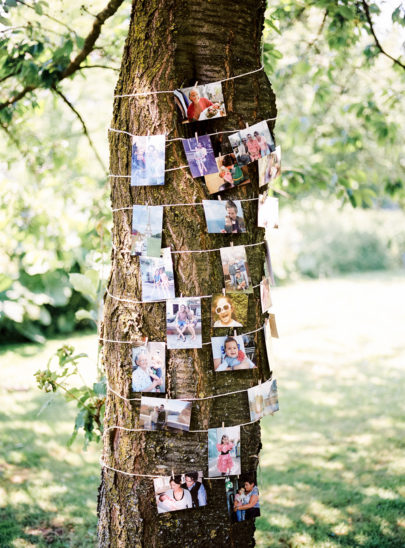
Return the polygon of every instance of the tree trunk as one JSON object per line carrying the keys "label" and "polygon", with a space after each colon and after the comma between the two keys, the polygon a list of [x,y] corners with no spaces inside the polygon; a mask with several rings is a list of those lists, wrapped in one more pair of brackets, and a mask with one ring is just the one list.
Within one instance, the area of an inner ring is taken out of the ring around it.
{"label": "tree trunk", "polygon": [[[116,93],[123,94],[149,90],[172,90],[178,87],[213,82],[260,68],[260,46],[265,6],[264,0],[220,1],[135,0]],[[224,480],[205,480],[209,503],[204,508],[157,514],[152,479],[128,476],[103,468],[99,497],[99,546],[139,547],[218,546],[250,547],[254,545],[254,519],[231,525],[227,511]],[[240,128],[276,116],[275,98],[265,74],[260,72],[223,83],[227,117],[185,126],[180,123],[171,94],[115,99],[112,127],[139,135],[168,133],[170,138],[193,136],[196,130],[201,134]],[[131,473],[167,475],[201,469],[208,475],[207,433],[128,432],[116,429],[108,432],[104,440],[104,462],[111,467]],[[167,351],[167,393],[169,398],[182,398],[228,392],[253,386],[271,376],[265,353],[263,331],[256,334],[258,369],[214,374],[210,344],[200,349]],[[193,179],[188,169],[166,172],[165,186],[131,187],[128,178],[111,178],[111,200],[113,209],[134,204],[159,204],[200,202],[209,196],[202,178]],[[166,341],[165,303],[135,304],[123,302],[106,296],[102,336],[107,339],[131,341],[142,335],[153,341]],[[162,246],[177,250],[218,248],[229,246],[229,236],[208,234],[202,206],[164,208]],[[139,259],[119,250],[130,248],[132,211],[114,211],[112,269],[108,290],[112,295],[142,301]],[[196,296],[221,292],[224,285],[219,252],[172,254],[177,296]],[[191,430],[241,424],[250,420],[247,396],[243,393],[193,403]],[[131,395],[131,345],[105,342],[104,347],[104,363],[110,387],[126,397]],[[126,402],[109,391],[106,405],[105,426],[118,425],[130,428],[138,427],[139,402]],[[110,169],[112,174],[130,175],[131,170],[131,138],[125,134],[110,133]],[[242,473],[256,469],[260,443],[260,427],[258,422],[241,428]],[[247,232],[230,238],[237,245],[263,241],[263,230],[257,228],[257,202],[245,202],[244,208]],[[246,248],[253,284],[259,284],[263,273],[264,246]],[[257,164],[249,164],[251,184],[225,192],[223,197],[246,198],[258,196]],[[249,299],[248,326],[241,332],[254,330],[263,324],[258,287]],[[181,141],[174,141],[166,147],[166,169],[187,164]],[[202,299],[203,342],[210,340],[210,299]],[[223,152],[231,151],[225,134],[219,144]]]}

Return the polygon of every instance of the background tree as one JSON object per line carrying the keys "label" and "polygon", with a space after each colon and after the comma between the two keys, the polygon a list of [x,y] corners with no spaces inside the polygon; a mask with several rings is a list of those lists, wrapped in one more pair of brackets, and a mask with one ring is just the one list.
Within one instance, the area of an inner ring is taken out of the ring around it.
{"label": "background tree", "polygon": [[[260,68],[260,49],[265,3],[249,0],[236,4],[229,0],[215,4],[155,0],[134,3],[116,94],[124,94],[142,90],[169,90],[184,85],[216,81]],[[99,500],[99,546],[179,546],[253,546],[254,521],[246,521],[238,527],[231,526],[227,512],[224,483],[217,480],[207,481],[209,505],[198,510],[157,515],[152,480],[147,478],[131,477],[104,468]],[[224,83],[224,94],[227,114],[225,118],[193,127],[180,124],[171,94],[115,99],[112,127],[138,135],[166,133],[172,138],[232,129],[276,116],[275,99],[265,74],[261,72]],[[116,211],[114,215],[112,269],[104,310],[103,337],[112,340],[135,340],[141,336],[148,336],[150,340],[165,340],[165,303],[137,305],[113,299],[110,295],[139,299],[141,295],[139,262],[124,251],[130,249],[131,211]],[[104,460],[109,466],[132,473],[167,475],[193,470],[208,470],[207,433],[130,432],[116,429],[107,431],[104,441]],[[168,351],[167,364],[168,398],[200,397],[248,387],[268,378],[270,373],[265,355],[263,333],[259,332],[256,338],[259,369],[230,377],[214,374],[209,344],[198,350]],[[113,210],[135,203],[193,203],[209,196],[200,179],[192,179],[187,169],[167,173],[165,187],[130,187],[127,178],[111,178],[111,198]],[[202,207],[165,208],[162,246],[181,251],[216,248],[226,245],[222,236],[207,235]],[[223,288],[223,277],[218,253],[184,253],[173,255],[177,295],[193,296],[206,295]],[[246,393],[194,403],[191,430],[198,430],[248,422],[249,410]],[[104,362],[107,378],[113,389],[126,397],[131,393],[131,345],[104,343]],[[132,405],[111,394],[106,403],[105,424],[133,428],[138,427],[139,401]],[[126,175],[131,171],[131,142],[127,135],[110,133],[110,173]],[[256,423],[242,428],[242,472],[256,469],[260,442],[260,426]],[[251,203],[245,211],[247,234],[238,238],[237,243],[253,243],[263,239],[263,230],[256,228],[257,205]],[[264,246],[247,248],[253,283],[259,283],[263,272]],[[184,165],[186,160],[180,143],[174,142],[167,145],[167,169]],[[256,165],[251,165],[252,184],[226,194],[243,198],[258,196]],[[257,297],[250,300],[247,330],[257,329],[263,322]],[[203,341],[210,341],[210,304],[208,299],[202,299]],[[231,150],[226,138],[221,137],[216,144],[224,153]]]}

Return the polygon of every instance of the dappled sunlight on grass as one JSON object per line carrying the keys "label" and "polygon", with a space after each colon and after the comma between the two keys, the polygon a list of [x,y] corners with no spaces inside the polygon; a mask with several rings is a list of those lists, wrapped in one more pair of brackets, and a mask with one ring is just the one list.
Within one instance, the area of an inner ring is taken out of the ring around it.
{"label": "dappled sunlight on grass", "polygon": [[[261,487],[267,511],[258,521],[257,543],[262,548],[285,546],[363,546],[388,548],[405,546],[405,529],[399,522],[405,512],[405,439],[405,380],[403,375],[405,350],[403,327],[405,323],[405,307],[398,306],[398,295],[405,295],[405,277],[381,274],[377,276],[358,276],[313,282],[303,282],[292,286],[276,288],[278,329],[281,337],[276,343],[274,373],[278,380],[280,413],[262,420],[263,440]],[[276,519],[280,514],[288,518],[284,525]]]}

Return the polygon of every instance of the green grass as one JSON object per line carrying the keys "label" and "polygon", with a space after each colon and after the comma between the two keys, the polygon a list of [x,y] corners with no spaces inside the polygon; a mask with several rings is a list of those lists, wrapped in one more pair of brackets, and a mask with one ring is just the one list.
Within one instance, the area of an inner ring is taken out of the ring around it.
{"label": "green grass", "polygon": [[405,360],[404,309],[405,277],[385,274],[372,274],[325,281],[303,283],[274,290],[280,340],[276,343],[275,353],[278,358],[274,370],[278,379],[280,412],[262,421],[264,444],[259,477],[263,506],[263,515],[257,522],[258,530],[256,537],[260,548],[313,546],[322,547],[359,546],[380,548],[405,546],[405,382],[403,372]]}
{"label": "green grass", "polygon": [[[273,367],[279,386],[280,412],[263,420],[263,446],[258,477],[262,506],[262,517],[257,520],[257,543],[260,548],[313,546],[322,547],[358,546],[367,547],[401,547],[405,545],[405,383],[403,376],[405,345],[404,329],[405,321],[405,276],[379,273],[353,276],[333,280],[305,282],[275,289],[272,296],[277,310],[277,323],[281,338],[275,345],[276,362]],[[0,546],[17,548],[33,546],[87,547],[95,544],[97,490],[99,483],[98,449],[94,446],[82,453],[80,440],[70,449],[65,448],[73,426],[74,404],[66,405],[60,396],[38,417],[38,412],[48,397],[37,390],[32,375],[62,343],[69,342],[79,351],[95,355],[96,339],[94,334],[50,341],[44,348],[33,344],[6,347],[1,353],[0,386],[2,406],[0,417],[2,431],[0,450]],[[94,362],[87,361],[85,375],[90,380],[94,372]]]}

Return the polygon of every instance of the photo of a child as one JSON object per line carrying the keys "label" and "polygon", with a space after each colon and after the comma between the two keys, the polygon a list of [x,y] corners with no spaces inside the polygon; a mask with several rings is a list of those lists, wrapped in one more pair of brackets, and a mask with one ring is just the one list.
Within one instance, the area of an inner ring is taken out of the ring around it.
{"label": "photo of a child", "polygon": [[231,522],[242,521],[255,518],[260,516],[260,499],[259,490],[257,486],[256,472],[254,471],[238,476],[233,476],[227,477],[225,481],[228,511]]}
{"label": "photo of a child", "polygon": [[229,200],[225,201],[219,200],[203,200],[203,205],[207,223],[208,233],[213,233],[234,234],[246,232],[246,229],[240,200]]}
{"label": "photo of a child", "polygon": [[252,293],[253,289],[248,268],[245,246],[241,245],[239,246],[232,246],[220,249],[221,260],[224,276],[226,293],[234,291],[248,293]]}
{"label": "photo of a child", "polygon": [[208,476],[213,477],[224,476],[233,474],[237,475],[240,474],[241,468],[240,426],[215,428],[208,430]]}
{"label": "photo of a child", "polygon": [[263,186],[273,181],[278,178],[281,174],[281,147],[277,146],[275,150],[269,155],[260,158],[258,162],[259,182],[259,187]]}
{"label": "photo of a child", "polygon": [[234,371],[244,369],[251,369],[256,367],[254,362],[255,358],[255,345],[252,337],[248,335],[239,335],[235,336],[211,337],[214,368],[215,372]]}
{"label": "photo of a child", "polygon": [[205,183],[210,194],[221,192],[232,188],[250,183],[248,168],[246,166],[240,167],[236,160],[235,154],[231,153],[223,156],[219,156],[216,158],[217,168],[217,173],[205,176]]}
{"label": "photo of a child", "polygon": [[232,292],[224,295],[223,293],[217,294],[213,294],[212,299],[211,310],[212,326],[215,328],[228,327],[232,328],[246,326],[247,319],[248,295]]}
{"label": "photo of a child", "polygon": [[172,258],[170,248],[165,248],[161,250],[161,257],[150,257],[140,256],[140,263],[142,282],[142,301],[148,301],[165,300],[170,298],[174,298],[175,294]]}
{"label": "photo of a child", "polygon": [[212,146],[210,137],[207,135],[201,135],[196,138],[182,139],[183,145],[192,176],[194,177],[200,177],[218,172],[218,168]]}

